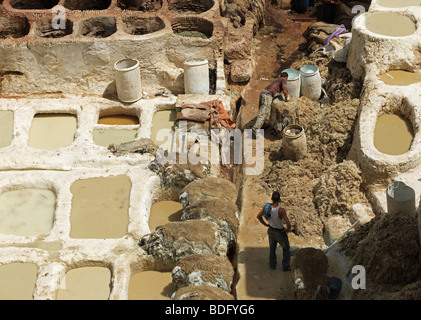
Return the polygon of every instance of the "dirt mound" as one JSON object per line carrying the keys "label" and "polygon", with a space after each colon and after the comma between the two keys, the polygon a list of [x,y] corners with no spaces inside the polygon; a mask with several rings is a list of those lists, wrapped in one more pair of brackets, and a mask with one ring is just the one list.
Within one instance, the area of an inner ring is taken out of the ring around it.
{"label": "dirt mound", "polygon": [[362,82],[359,80],[353,79],[348,69],[342,67],[343,65],[333,60],[329,64],[330,76],[327,80],[325,85],[327,94],[333,103],[345,102],[349,100],[355,99],[359,99],[362,87]]}
{"label": "dirt mound", "polygon": [[[296,283],[302,281],[303,285],[296,289],[297,299],[312,299],[317,298],[326,300],[327,296],[322,297],[323,294],[319,295],[318,292],[319,286],[329,287],[330,280],[327,275],[328,265],[328,259],[325,253],[319,249],[309,248],[304,248],[299,250],[294,254],[293,265],[294,270],[293,275]],[[324,289],[325,294],[329,292]]]}
{"label": "dirt mound", "polygon": [[289,68],[298,69],[307,64],[316,65],[319,69],[323,82],[323,86],[330,100],[321,104],[314,102],[307,103],[305,99],[293,99],[297,104],[297,110],[281,105],[275,105],[274,119],[277,111],[281,116],[287,109],[289,118],[298,115],[298,122],[305,127],[307,146],[307,157],[297,162],[286,161],[282,151],[282,140],[275,142],[264,151],[269,152],[269,159],[273,163],[267,165],[261,176],[271,190],[278,190],[281,194],[281,201],[289,214],[293,227],[293,232],[300,236],[319,236],[323,234],[325,219],[334,214],[344,216],[350,214],[352,204],[359,203],[367,204],[367,201],[361,191],[362,179],[356,166],[348,162],[340,165],[346,158],[351,148],[360,103],[359,99],[362,87],[361,83],[354,81],[346,65],[335,61],[329,56],[320,51],[314,52],[303,52],[302,56],[291,64]]}
{"label": "dirt mound", "polygon": [[359,100],[354,98],[354,100],[326,106],[313,118],[306,131],[307,143],[308,152],[313,159],[323,163],[325,167],[342,162],[346,157],[352,145],[353,135],[354,130],[358,114]]}
{"label": "dirt mound", "polygon": [[314,189],[314,202],[321,218],[327,218],[333,215],[342,215],[347,216],[352,220],[352,206],[357,203],[362,203],[368,205],[368,201],[363,193],[362,194],[361,187],[363,182],[360,171],[353,161],[345,161],[328,169],[320,178]]}
{"label": "dirt mound", "polygon": [[358,246],[359,242],[366,238],[369,232],[373,227],[376,222],[381,218],[375,217],[370,221],[366,224],[355,227],[350,233],[342,238],[339,242],[341,247],[341,251],[347,256],[354,257]]}
{"label": "dirt mound", "polygon": [[307,98],[303,96],[299,98],[292,98],[287,102],[282,101],[284,100],[275,99],[272,104],[270,119],[271,124],[277,133],[278,137],[282,137],[282,132],[285,127],[293,123],[299,124],[306,129],[311,121],[320,110],[320,104]]}
{"label": "dirt mound", "polygon": [[420,251],[417,223],[415,219],[404,213],[398,213],[396,214],[387,214],[375,224],[365,239],[359,243],[354,259],[355,263],[361,265],[365,266],[367,273],[367,281],[372,281],[377,283],[398,284],[406,284],[414,280],[420,275],[421,267],[418,260]]}
{"label": "dirt mound", "polygon": [[366,271],[366,276],[367,290],[359,290],[353,294],[358,299],[365,298],[376,299],[385,297],[398,299],[403,298],[407,295],[416,294],[419,290],[418,285],[408,286],[408,285],[420,279],[421,273],[421,267],[419,263],[419,259],[420,247],[418,239],[418,229],[416,219],[409,216],[408,214],[399,212],[394,214],[386,214],[380,218],[376,218],[367,224],[350,233],[340,242],[342,252],[351,256],[352,260],[355,265],[361,265],[365,267]]}
{"label": "dirt mound", "polygon": [[[271,146],[272,152],[269,157],[273,164],[266,167],[261,176],[271,190],[278,190],[281,194],[282,204],[286,207],[295,233],[300,236],[322,235],[324,226],[319,216],[326,217],[333,214],[349,215],[352,205],[356,203],[368,203],[361,191],[362,178],[358,169],[353,163],[349,162],[339,165],[337,164],[344,161],[352,145],[353,131],[357,119],[359,100],[339,103],[335,105],[328,105],[318,110],[309,122],[306,131],[308,153],[307,157],[297,162],[286,161],[281,149],[282,141],[275,143]],[[322,176],[326,171],[326,175]]]}
{"label": "dirt mound", "polygon": [[306,237],[307,236],[317,235],[321,236],[323,227],[319,218],[318,213],[313,202],[313,189],[317,177],[317,173],[321,173],[321,168],[320,164],[308,159],[304,159],[297,162],[287,161],[276,161],[272,167],[266,167],[263,175],[263,179],[271,190],[276,190],[280,192],[281,196],[281,206],[285,208],[292,225],[293,232],[300,236]]}
{"label": "dirt mound", "polygon": [[390,299],[395,300],[421,300],[421,280],[418,281],[404,287],[400,292],[390,295]]}

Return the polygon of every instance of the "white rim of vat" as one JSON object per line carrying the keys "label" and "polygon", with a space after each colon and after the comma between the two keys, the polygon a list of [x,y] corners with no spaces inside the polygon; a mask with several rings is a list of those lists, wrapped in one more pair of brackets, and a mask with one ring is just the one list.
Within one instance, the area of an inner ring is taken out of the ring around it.
{"label": "white rim of vat", "polygon": [[[385,39],[397,39],[416,36],[419,35],[419,22],[416,16],[410,12],[406,10],[375,10],[373,11],[369,11],[361,14],[355,18],[354,23],[354,28],[373,37]],[[415,27],[415,31],[411,34],[396,36],[387,35],[376,33],[367,28],[366,23],[368,17],[377,14],[386,14],[388,13],[395,14],[403,16],[408,18],[414,23]]]}

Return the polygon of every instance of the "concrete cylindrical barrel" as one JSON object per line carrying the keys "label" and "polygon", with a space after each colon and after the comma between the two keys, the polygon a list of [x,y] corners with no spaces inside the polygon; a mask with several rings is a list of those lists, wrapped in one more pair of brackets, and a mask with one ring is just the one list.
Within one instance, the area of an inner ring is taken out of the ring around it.
{"label": "concrete cylindrical barrel", "polygon": [[116,85],[118,99],[123,102],[128,103],[132,103],[137,101],[142,98],[141,83],[141,79],[139,67],[139,61],[134,59],[125,59],[117,61],[114,65]]}
{"label": "concrete cylindrical barrel", "polygon": [[300,74],[297,70],[293,69],[287,69],[282,72],[286,72],[288,75],[287,85],[287,89],[289,97],[295,98],[299,98],[300,97],[301,83],[301,79]]}
{"label": "concrete cylindrical barrel", "polygon": [[285,127],[283,131],[282,140],[283,152],[285,156],[288,160],[297,161],[305,157],[307,153],[307,144],[305,132],[303,126],[292,124]]}
{"label": "concrete cylindrical barrel", "polygon": [[203,60],[186,60],[184,63],[184,82],[185,94],[209,94],[210,81],[209,80],[209,71],[208,60],[207,59]]}
{"label": "concrete cylindrical barrel", "polygon": [[412,217],[416,217],[415,192],[411,187],[407,186],[404,182],[396,181],[388,185],[387,190],[387,209],[389,214],[400,212],[409,214]]}
{"label": "concrete cylindrical barrel", "polygon": [[316,66],[312,65],[305,65],[300,69],[301,79],[301,94],[306,97],[314,101],[319,100],[322,91],[321,88],[321,78],[319,70]]}
{"label": "concrete cylindrical barrel", "polygon": [[419,235],[419,243],[421,246],[421,198],[420,200],[417,211],[416,211],[418,227]]}

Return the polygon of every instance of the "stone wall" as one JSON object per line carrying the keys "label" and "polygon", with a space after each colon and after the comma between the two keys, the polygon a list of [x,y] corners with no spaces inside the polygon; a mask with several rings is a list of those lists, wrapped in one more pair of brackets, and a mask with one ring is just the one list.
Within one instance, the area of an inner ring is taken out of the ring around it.
{"label": "stone wall", "polygon": [[[218,2],[212,2],[212,6],[204,6],[202,10],[185,11],[183,6],[170,5],[165,0],[159,9],[153,11],[122,9],[124,1],[99,2],[86,7],[82,2],[63,1],[57,2],[65,16],[57,15],[40,3],[27,1],[20,2],[23,6],[14,5],[13,1],[6,0],[0,6],[0,25],[6,26],[0,34],[0,94],[7,96],[30,94],[53,93],[91,94],[102,95],[106,92],[114,91],[114,63],[121,59],[130,58],[139,60],[142,83],[142,90],[150,95],[156,92],[158,88],[164,87],[176,94],[184,92],[183,71],[183,62],[188,59],[208,59],[209,68],[215,72],[223,70],[223,57],[219,49],[222,45],[224,34],[224,28],[220,19]],[[203,32],[205,38],[177,35],[186,30]],[[64,30],[55,30],[52,26],[53,21],[60,22],[57,17],[67,21]],[[216,77],[223,78],[223,74]]]}

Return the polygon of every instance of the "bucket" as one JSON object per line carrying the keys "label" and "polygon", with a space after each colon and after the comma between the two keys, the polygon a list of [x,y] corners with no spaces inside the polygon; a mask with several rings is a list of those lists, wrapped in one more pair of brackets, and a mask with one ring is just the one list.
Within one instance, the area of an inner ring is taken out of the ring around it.
{"label": "bucket", "polygon": [[134,59],[125,59],[117,61],[114,65],[116,85],[118,99],[122,102],[127,103],[132,103],[137,101],[142,98],[141,83],[141,79],[139,67],[139,61]]}
{"label": "bucket", "polygon": [[184,82],[185,94],[209,94],[209,89],[210,85],[209,80],[209,73],[208,60],[206,59],[204,60],[186,60],[184,63]]}
{"label": "bucket", "polygon": [[309,0],[292,0],[291,5],[292,3],[292,8],[298,13],[305,13],[307,10],[309,6]]}
{"label": "bucket", "polygon": [[282,139],[283,153],[287,159],[293,161],[297,161],[305,157],[307,150],[307,144],[305,132],[303,127],[297,124],[293,124],[285,127],[283,131]]}
{"label": "bucket", "polygon": [[388,185],[387,190],[387,209],[389,214],[400,212],[409,214],[412,218],[416,216],[415,195],[415,191],[411,187],[407,186],[404,182],[397,181]]}
{"label": "bucket", "polygon": [[314,101],[319,100],[322,91],[321,88],[321,79],[319,70],[316,66],[312,65],[305,65],[300,69],[301,81],[301,94],[306,97]]}
{"label": "bucket", "polygon": [[284,72],[288,73],[287,88],[289,97],[298,98],[300,97],[301,83],[301,79],[300,74],[297,70],[293,69],[287,69],[282,72]]}
{"label": "bucket", "polygon": [[334,300],[332,299],[337,299],[340,293],[342,286],[342,282],[339,278],[333,277],[331,277],[329,278],[330,282],[329,290],[330,292],[328,298],[329,299]]}

